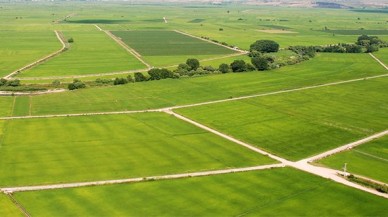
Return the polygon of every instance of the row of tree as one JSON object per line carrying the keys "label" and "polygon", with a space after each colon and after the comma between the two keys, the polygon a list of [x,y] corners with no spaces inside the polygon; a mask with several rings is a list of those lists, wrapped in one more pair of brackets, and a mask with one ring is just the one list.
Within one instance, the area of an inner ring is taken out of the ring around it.
{"label": "row of tree", "polygon": [[0,86],[7,87],[16,87],[21,85],[20,80],[16,79],[17,80],[9,80],[2,78],[0,80]]}
{"label": "row of tree", "polygon": [[380,39],[376,36],[361,35],[354,44],[339,43],[339,44],[323,46],[293,46],[289,47],[289,49],[299,54],[306,54],[310,56],[315,55],[315,52],[341,53],[362,53],[364,52],[369,53],[378,51],[381,47],[388,47],[388,43]]}

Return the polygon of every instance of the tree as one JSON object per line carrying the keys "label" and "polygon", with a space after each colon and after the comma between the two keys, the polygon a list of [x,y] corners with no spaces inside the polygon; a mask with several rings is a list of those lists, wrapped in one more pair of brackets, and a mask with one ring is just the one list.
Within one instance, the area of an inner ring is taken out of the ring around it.
{"label": "tree", "polygon": [[198,60],[193,58],[189,58],[191,59],[187,59],[186,63],[190,68],[190,70],[197,70],[199,68],[200,64]]}
{"label": "tree", "polygon": [[112,84],[117,85],[122,85],[128,83],[128,80],[124,78],[115,78],[114,83]]}
{"label": "tree", "polygon": [[134,74],[135,82],[142,82],[147,80],[145,76],[141,73],[139,72],[137,72]]}
{"label": "tree", "polygon": [[190,70],[190,66],[189,65],[185,63],[180,63],[182,64],[179,64],[177,68],[178,70],[182,70],[189,71]]}
{"label": "tree", "polygon": [[366,48],[366,52],[369,53],[375,52],[379,50],[379,46],[374,44],[372,45],[367,45]]}
{"label": "tree", "polygon": [[1,78],[0,81],[0,86],[5,86],[7,84],[7,80],[3,78]]}
{"label": "tree", "polygon": [[259,40],[257,41],[251,45],[250,46],[250,51],[256,51],[264,53],[274,52],[278,52],[279,48],[279,44],[274,41],[270,40]]}
{"label": "tree", "polygon": [[230,64],[232,65],[230,65],[233,72],[243,72],[247,70],[247,68],[246,64],[244,60],[235,60]]}
{"label": "tree", "polygon": [[68,41],[68,43],[73,43],[74,41],[74,39],[73,38],[69,38]]}
{"label": "tree", "polygon": [[226,73],[230,72],[230,68],[228,64],[223,63],[221,64],[220,65],[218,70],[222,73]]}
{"label": "tree", "polygon": [[84,88],[86,87],[85,82],[84,84],[81,80],[75,79],[74,78],[73,83],[71,83],[68,85],[68,89],[71,90],[79,89]]}
{"label": "tree", "polygon": [[346,50],[347,53],[361,53],[362,51],[362,46],[355,44],[344,44],[344,46]]}
{"label": "tree", "polygon": [[16,79],[17,80],[11,80],[6,83],[7,86],[12,86],[13,87],[20,86],[20,80]]}
{"label": "tree", "polygon": [[169,78],[173,78],[174,76],[173,72],[170,71],[170,70],[162,68],[153,68],[148,71],[148,73],[150,76],[150,80],[157,80]]}
{"label": "tree", "polygon": [[255,66],[257,70],[261,71],[269,69],[269,60],[268,62],[267,58],[263,57],[255,57],[251,59],[251,63]]}
{"label": "tree", "polygon": [[362,35],[358,37],[356,44],[363,46],[374,45],[380,46],[378,45],[385,43],[381,40],[376,36],[375,36]]}
{"label": "tree", "polygon": [[179,64],[176,70],[173,71],[176,73],[177,73],[182,76],[185,75],[187,75],[190,70],[190,65],[189,67],[186,63],[182,63],[180,64]]}

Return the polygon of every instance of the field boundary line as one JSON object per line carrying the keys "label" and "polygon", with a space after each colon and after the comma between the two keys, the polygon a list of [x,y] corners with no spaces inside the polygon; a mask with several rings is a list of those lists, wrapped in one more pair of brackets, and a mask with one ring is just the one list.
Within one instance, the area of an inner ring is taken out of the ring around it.
{"label": "field boundary line", "polygon": [[4,91],[0,91],[0,96],[25,96],[40,95],[56,93],[64,92],[68,90],[64,89],[53,89],[51,90],[42,91],[38,91],[30,92],[32,91],[20,92]]}
{"label": "field boundary line", "polygon": [[236,168],[230,169],[216,170],[197,172],[176,174],[155,176],[143,177],[124,179],[110,180],[100,181],[86,182],[72,183],[58,184],[35,186],[25,186],[19,187],[1,188],[1,191],[7,194],[11,194],[17,192],[34,191],[47,190],[69,188],[106,185],[114,184],[133,183],[151,181],[162,180],[166,180],[186,178],[207,176],[225,174],[243,172],[262,170],[270,169],[275,168],[285,167],[285,164],[273,164],[257,166],[250,167]]}
{"label": "field boundary line", "polygon": [[126,44],[119,38],[109,31],[105,30],[103,30],[97,25],[95,25],[97,28],[104,32],[112,39],[123,48],[128,52],[130,53],[137,59],[141,62],[149,69],[154,68],[149,64],[147,63],[138,52]]}
{"label": "field boundary line", "polygon": [[364,155],[367,156],[380,160],[388,162],[388,159],[387,159],[373,155],[368,153],[357,150],[353,150],[353,151]]}
{"label": "field boundary line", "polygon": [[213,41],[203,38],[196,36],[193,35],[179,30],[173,30],[176,32],[190,37],[194,38],[214,44],[228,49],[231,50],[245,54],[249,53],[248,51],[237,48],[233,48],[219,43],[217,43]]}
{"label": "field boundary line", "polygon": [[27,217],[31,217],[31,216],[23,206],[15,199],[11,193],[5,193],[15,206],[18,207],[19,210]]}
{"label": "field boundary line", "polygon": [[388,198],[388,194],[381,193],[374,189],[368,188],[358,184],[349,181],[339,176],[340,171],[335,170],[327,168],[315,166],[310,164],[308,164],[306,160],[301,160],[296,162],[292,162],[285,159],[269,153],[257,147],[234,138],[233,137],[201,124],[193,120],[176,113],[171,110],[164,110],[164,112],[173,115],[177,118],[196,126],[209,132],[219,136],[258,153],[267,156],[280,162],[286,166],[289,166],[299,170],[325,178],[347,186],[351,187],[379,196],[383,197]]}
{"label": "field boundary line", "polygon": [[114,72],[100,73],[92,74],[78,75],[62,76],[58,76],[40,77],[21,77],[17,79],[22,80],[44,80],[61,79],[82,78],[89,77],[106,76],[115,75],[119,75],[131,73],[140,72],[146,72],[150,69],[140,69],[136,70],[136,69],[134,70],[122,71]]}
{"label": "field boundary line", "polygon": [[127,114],[139,113],[150,112],[162,112],[166,110],[169,110],[185,108],[222,103],[224,102],[235,101],[253,98],[282,94],[283,93],[288,93],[318,88],[323,87],[332,86],[349,83],[366,80],[380,78],[384,77],[388,77],[388,74],[379,75],[373,76],[354,79],[329,83],[297,88],[264,93],[244,96],[226,99],[217,100],[191,104],[176,106],[152,109],[136,110],[116,111],[104,112],[89,112],[81,113],[59,114],[44,115],[22,116],[18,116],[0,117],[0,120],[22,119],[39,118],[65,117],[81,116],[102,115]]}
{"label": "field boundary line", "polygon": [[[39,77],[21,77],[17,79],[21,80],[43,80],[62,79],[78,78],[93,77],[102,76],[119,75],[131,73],[140,72],[146,72],[150,69],[141,69],[137,70],[120,71],[116,72],[101,73],[91,74],[79,75],[65,76],[59,76]],[[223,56],[213,57],[211,58],[201,59],[198,61],[209,61],[223,59],[231,57],[236,57],[241,56],[246,54],[243,53],[234,53],[236,54],[231,54]],[[175,65],[161,66],[163,68],[171,68],[179,66],[176,63]]]}
{"label": "field boundary line", "polygon": [[59,31],[56,30],[54,31],[57,38],[60,42],[62,46],[62,48],[40,59],[22,67],[5,76],[4,79],[9,79],[13,77],[21,72],[34,67],[56,56],[69,49],[70,46],[69,45],[65,40],[63,34]]}
{"label": "field boundary line", "polygon": [[374,140],[382,137],[388,135],[388,130],[387,130],[380,132],[365,138],[347,144],[328,151],[322,153],[308,158],[301,160],[307,163],[319,160],[330,156],[344,151],[349,150],[356,147]]}
{"label": "field boundary line", "polygon": [[388,70],[388,65],[387,67],[384,63],[371,53],[368,54],[374,59],[387,70]]}
{"label": "field boundary line", "polygon": [[103,31],[102,27],[101,29],[97,24],[94,24],[94,25],[98,30]]}
{"label": "field boundary line", "polygon": [[141,113],[154,112],[162,112],[162,110],[160,109],[151,109],[147,110],[140,110],[122,111],[102,112],[81,113],[73,114],[58,114],[44,115],[24,116],[3,117],[0,117],[0,120],[4,120],[21,119],[29,119],[36,118],[34,119],[45,118],[49,118],[66,117],[70,117],[87,116],[106,115],[112,115],[131,114]]}
{"label": "field boundary line", "polygon": [[242,100],[247,99],[266,96],[276,95],[284,93],[288,93],[318,88],[332,86],[349,83],[366,80],[380,78],[384,77],[388,77],[388,74],[382,74],[380,75],[372,76],[353,79],[341,81],[327,83],[325,84],[321,84],[303,87],[290,89],[283,90],[265,93],[250,95],[219,100],[210,101],[199,103],[185,105],[169,107],[168,109],[176,109],[193,107],[207,105],[221,103],[225,102]]}
{"label": "field boundary line", "polygon": [[231,136],[222,133],[216,130],[206,126],[186,117],[177,113],[176,113],[170,109],[166,109],[162,111],[177,118],[209,132],[210,132],[230,141],[238,144],[255,152],[269,157],[284,164],[289,165],[291,162],[287,160],[280,157],[274,155],[261,149],[249,144],[236,139]]}

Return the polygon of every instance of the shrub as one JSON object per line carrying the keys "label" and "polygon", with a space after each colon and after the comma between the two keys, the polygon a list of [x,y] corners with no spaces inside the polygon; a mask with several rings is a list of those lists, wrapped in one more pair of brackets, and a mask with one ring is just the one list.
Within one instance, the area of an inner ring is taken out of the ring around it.
{"label": "shrub", "polygon": [[84,84],[81,80],[75,79],[74,79],[72,84],[71,82],[68,86],[69,91],[70,90],[74,90],[84,88],[86,87],[85,82]]}
{"label": "shrub", "polygon": [[7,80],[3,78],[1,78],[0,81],[0,86],[5,86],[7,84]]}
{"label": "shrub", "polygon": [[157,80],[169,78],[174,78],[174,73],[167,69],[161,68],[153,68],[148,71],[148,73],[150,76],[150,80]]}
{"label": "shrub", "polygon": [[99,78],[95,80],[95,83],[100,84],[105,84],[103,85],[107,84],[111,84],[112,82],[112,80],[110,79],[103,79]]}
{"label": "shrub", "polygon": [[112,83],[115,85],[121,85],[129,83],[127,82],[129,81],[125,78],[115,78],[114,82]]}
{"label": "shrub", "polygon": [[204,66],[203,69],[207,71],[212,72],[216,71],[216,69],[215,69],[211,66]]}
{"label": "shrub", "polygon": [[59,87],[61,83],[59,80],[54,80],[52,83],[53,86],[55,87]]}
{"label": "shrub", "polygon": [[129,83],[133,83],[134,81],[134,80],[130,74],[127,76],[127,80]]}
{"label": "shrub", "polygon": [[373,45],[367,45],[366,48],[366,52],[370,53],[375,52],[379,50],[379,46],[375,44],[371,44]]}
{"label": "shrub", "polygon": [[220,65],[218,70],[222,73],[226,73],[230,72],[230,68],[228,64],[223,63],[221,64]]}
{"label": "shrub", "polygon": [[189,59],[187,59],[186,63],[190,68],[190,70],[197,70],[200,65],[199,61],[197,59],[191,58]]}
{"label": "shrub", "polygon": [[231,64],[230,66],[233,72],[242,72],[247,71],[247,67],[245,61],[243,60],[234,60]]}
{"label": "shrub", "polygon": [[147,80],[147,79],[142,73],[138,72],[137,71],[134,75],[135,82],[142,82]]}
{"label": "shrub", "polygon": [[7,81],[6,86],[8,86],[15,87],[20,86],[20,80],[16,79],[15,80],[11,80]]}
{"label": "shrub", "polygon": [[310,46],[293,46],[289,47],[289,50],[293,51],[293,52],[298,54],[302,56],[304,56],[306,55],[311,58],[315,57],[316,53],[316,47]]}
{"label": "shrub", "polygon": [[251,63],[255,66],[257,70],[261,71],[269,69],[269,60],[268,62],[267,58],[263,57],[255,57],[251,59]]}

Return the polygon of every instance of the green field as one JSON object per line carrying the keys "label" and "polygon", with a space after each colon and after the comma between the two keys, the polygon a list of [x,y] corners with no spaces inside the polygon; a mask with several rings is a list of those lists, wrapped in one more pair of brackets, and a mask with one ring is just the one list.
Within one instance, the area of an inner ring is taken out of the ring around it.
{"label": "green field", "polygon": [[388,83],[388,78],[380,78],[335,86],[262,97],[183,109],[178,110],[179,113],[247,142],[255,145],[283,157],[293,160],[298,160],[357,140],[386,129],[388,118],[388,92],[384,91]]}
{"label": "green field", "polygon": [[4,96],[6,97],[0,97],[0,115],[3,116],[11,116],[13,111],[13,104],[15,99],[12,97]]}
{"label": "green field", "polygon": [[[10,1],[0,2],[0,77],[60,49],[61,45],[53,31],[60,31],[66,39],[74,38],[69,49],[41,64],[17,75],[25,89],[34,87],[54,89],[53,80],[60,79],[61,84],[55,88],[65,88],[76,76],[86,83],[86,89],[38,95],[0,97],[0,188],[114,180],[257,166],[278,163],[272,159],[163,112],[146,112],[133,114],[87,115],[82,113],[128,111],[163,108],[261,94],[267,95],[241,100],[178,109],[174,111],[230,136],[292,161],[300,160],[388,129],[388,71],[368,54],[317,53],[315,57],[293,65],[301,59],[288,46],[354,43],[361,34],[377,35],[380,39],[388,41],[387,18],[386,10],[366,8],[342,9],[259,6],[246,3],[254,1],[225,1],[220,5],[197,3],[190,1],[157,4],[143,1],[112,2],[42,1],[22,2]],[[388,202],[385,198],[287,167],[257,171],[171,180],[151,180],[135,183],[21,192],[13,192],[20,208],[0,189],[0,216],[22,216],[23,208],[32,216],[288,216],[387,216]],[[278,69],[251,72],[185,76],[179,78],[130,83],[117,86],[108,84],[99,86],[94,80],[122,78],[139,71],[147,75],[145,65],[98,27],[116,35],[152,67],[165,67],[172,70],[189,58],[199,59],[202,66],[218,67],[222,63],[229,64],[238,59],[251,63],[250,57],[229,49],[195,37],[201,37],[246,50],[257,40],[273,40],[280,44],[280,52],[265,54],[275,57],[271,67],[284,66]],[[388,136],[315,162],[318,166],[340,169],[347,162],[349,172],[387,183]],[[373,54],[388,65],[388,48],[383,48]],[[354,79],[361,80],[325,87],[307,88],[311,86]],[[66,114],[61,117],[44,117],[4,118],[14,116],[53,115]],[[308,89],[289,92],[271,93],[303,87]],[[365,79],[379,74],[386,77]],[[374,0],[381,4],[385,0]]]}
{"label": "green field", "polygon": [[250,166],[273,163],[274,161],[223,139],[165,114],[155,113],[144,113],[133,115],[116,115],[18,120],[8,121],[4,127],[4,133],[0,145],[0,186],[35,185],[39,184],[116,179],[188,172]]}
{"label": "green field", "polygon": [[60,49],[61,45],[56,37],[54,32],[46,30],[44,31],[19,31],[4,29],[0,30],[0,37],[2,42],[0,42],[0,77],[5,76],[18,69],[50,54]]}
{"label": "green field", "polygon": [[146,68],[143,64],[119,45],[103,32],[98,30],[94,27],[89,27],[84,31],[64,31],[66,38],[73,38],[74,40],[69,50],[54,58],[40,65],[20,74],[20,77],[34,77],[76,75],[94,74],[110,72],[131,70],[138,69],[142,69]]}
{"label": "green field", "polygon": [[288,168],[232,174],[196,178],[116,185],[31,192],[19,193],[15,195],[18,201],[26,207],[32,215],[37,216],[318,216],[343,216],[384,216],[388,211],[388,201],[384,199],[310,175]]}
{"label": "green field", "polygon": [[121,38],[123,41],[142,55],[145,56],[162,56],[199,55],[223,55],[235,53],[233,51],[217,45],[211,43],[187,36],[177,32],[171,31],[149,31],[113,31],[112,33]]}
{"label": "green field", "polygon": [[388,65],[388,48],[383,48],[385,49],[380,49],[378,52],[374,53],[375,56],[381,60],[379,61],[381,61],[386,65]]}
{"label": "green field", "polygon": [[387,183],[388,183],[388,175],[386,171],[388,164],[388,137],[384,137],[379,139],[357,147],[347,151],[322,159],[318,163],[328,166],[335,169],[342,170],[344,163],[347,163],[347,171],[351,173],[364,176]]}
{"label": "green field", "polygon": [[82,112],[103,111],[132,110],[163,107],[201,102],[253,94],[262,93],[300,87],[337,81],[376,75],[386,73],[385,69],[374,60],[367,54],[348,55],[334,54],[322,54],[312,60],[296,65],[269,72],[233,73],[220,75],[208,76],[193,78],[171,79],[160,81],[130,84],[118,87],[109,87],[93,88],[56,94],[33,96],[31,99],[31,115],[43,114],[74,113]]}
{"label": "green field", "polygon": [[24,216],[18,209],[11,201],[6,195],[2,194],[0,194],[0,216],[9,217],[20,217]]}
{"label": "green field", "polygon": [[182,63],[186,61],[186,59],[191,58],[204,59],[216,56],[221,56],[236,53],[236,52],[218,45],[213,44],[199,39],[184,35],[174,31],[155,31],[150,30],[146,31],[112,31],[112,33],[118,37],[129,46],[137,51],[149,63],[156,66],[165,66]]}

